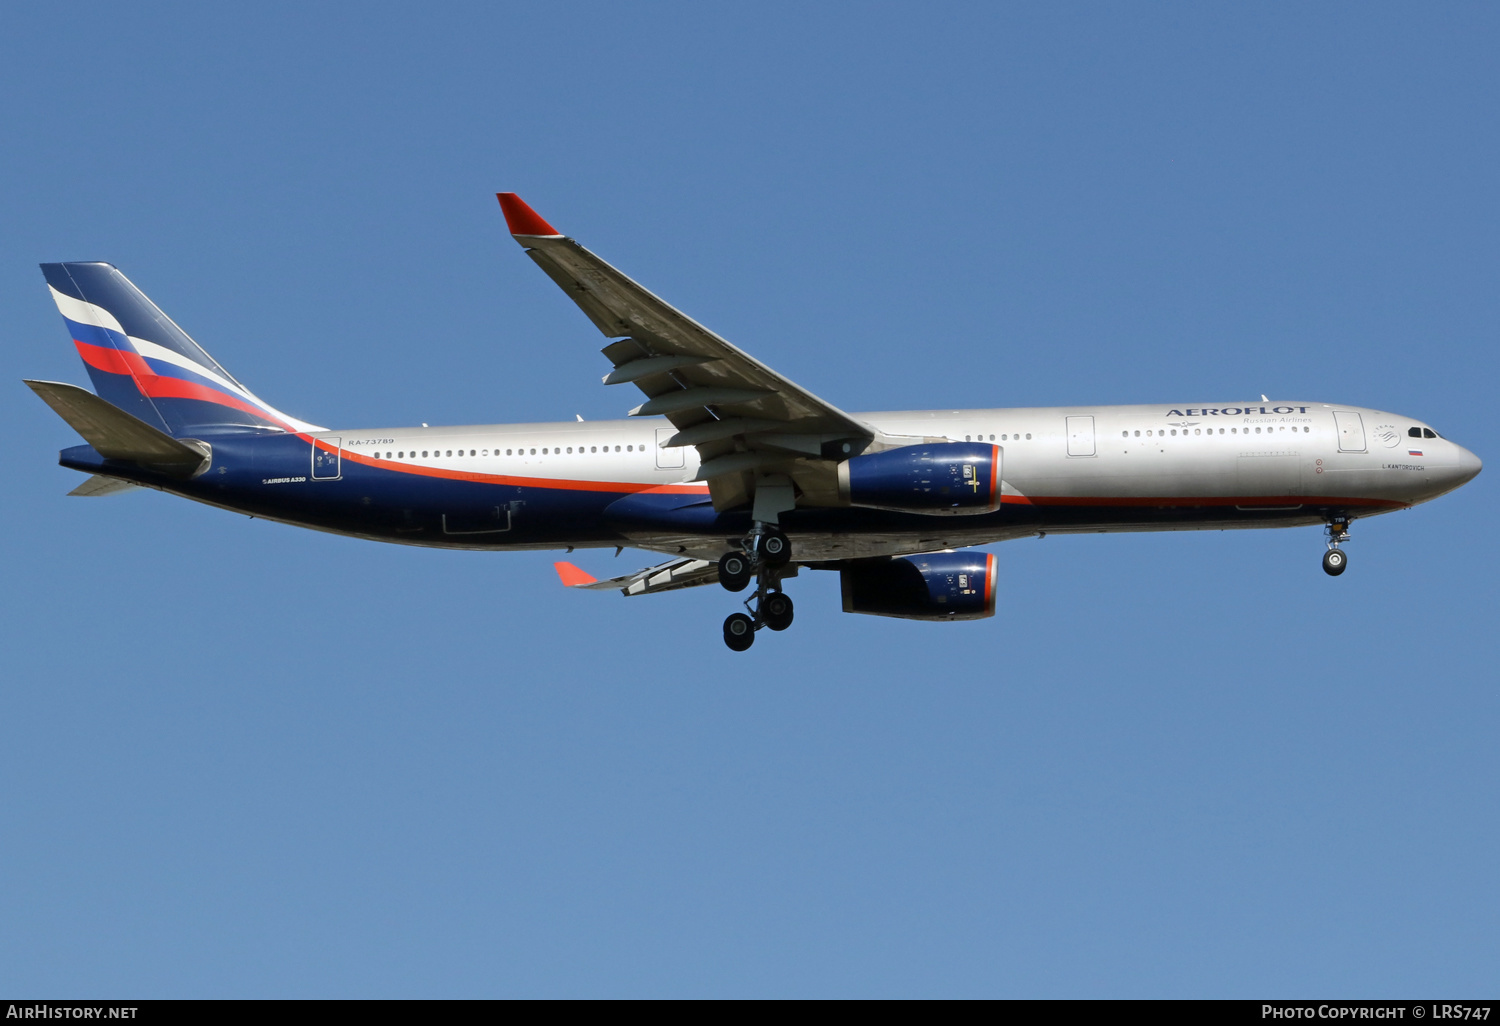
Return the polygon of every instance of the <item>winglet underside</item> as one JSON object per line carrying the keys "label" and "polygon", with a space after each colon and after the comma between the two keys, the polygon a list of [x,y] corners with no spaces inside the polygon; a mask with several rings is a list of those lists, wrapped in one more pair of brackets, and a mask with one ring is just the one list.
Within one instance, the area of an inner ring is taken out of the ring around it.
{"label": "winglet underside", "polygon": [[528,236],[561,237],[561,234],[540,216],[515,193],[496,193],[509,229],[513,236]]}
{"label": "winglet underside", "polygon": [[579,587],[597,583],[597,579],[570,562],[560,561],[553,564],[563,585],[567,587]]}

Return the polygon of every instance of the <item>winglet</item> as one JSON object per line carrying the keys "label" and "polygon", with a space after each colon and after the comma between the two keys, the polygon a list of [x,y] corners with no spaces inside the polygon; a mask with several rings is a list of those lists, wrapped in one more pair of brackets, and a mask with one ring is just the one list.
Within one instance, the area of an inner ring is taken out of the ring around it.
{"label": "winglet", "polygon": [[553,564],[563,585],[569,587],[579,587],[597,583],[597,579],[569,562],[560,561]]}
{"label": "winglet", "polygon": [[511,234],[515,236],[546,236],[561,237],[561,233],[556,230],[531,208],[515,193],[496,193]]}

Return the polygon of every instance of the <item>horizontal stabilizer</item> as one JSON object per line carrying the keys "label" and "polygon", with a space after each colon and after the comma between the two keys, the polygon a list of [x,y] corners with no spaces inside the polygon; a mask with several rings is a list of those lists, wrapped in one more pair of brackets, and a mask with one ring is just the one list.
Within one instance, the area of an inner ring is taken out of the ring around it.
{"label": "horizontal stabilizer", "polygon": [[202,449],[168,435],[80,387],[63,383],[27,380],[26,384],[72,427],[104,458],[134,462],[167,472],[189,476],[203,466],[208,458]]}
{"label": "horizontal stabilizer", "polygon": [[127,491],[136,490],[139,486],[131,482],[116,478],[99,475],[93,475],[68,493],[69,496],[88,497],[100,497],[117,494]]}

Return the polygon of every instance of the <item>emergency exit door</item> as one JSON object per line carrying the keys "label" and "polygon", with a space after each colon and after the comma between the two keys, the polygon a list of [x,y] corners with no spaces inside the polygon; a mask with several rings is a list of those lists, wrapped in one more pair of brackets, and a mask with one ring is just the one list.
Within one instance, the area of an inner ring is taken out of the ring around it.
{"label": "emergency exit door", "polygon": [[681,468],[685,466],[685,447],[677,447],[667,448],[664,443],[668,441],[678,430],[674,427],[656,429],[655,435],[656,445],[655,453],[656,465],[659,469],[670,469]]}
{"label": "emergency exit door", "polygon": [[1067,454],[1071,457],[1091,457],[1096,455],[1094,416],[1070,416],[1066,418],[1067,444]]}

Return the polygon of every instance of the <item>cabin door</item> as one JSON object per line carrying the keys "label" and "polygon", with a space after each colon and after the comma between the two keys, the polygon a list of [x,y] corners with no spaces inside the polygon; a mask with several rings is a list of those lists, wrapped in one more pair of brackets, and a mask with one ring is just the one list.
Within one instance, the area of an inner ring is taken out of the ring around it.
{"label": "cabin door", "polygon": [[1366,452],[1365,433],[1360,413],[1335,410],[1334,414],[1338,435],[1338,447],[1340,452]]}
{"label": "cabin door", "polygon": [[311,476],[313,480],[337,480],[341,475],[341,436],[323,438],[317,440],[332,447],[330,451],[315,443],[312,450]]}

